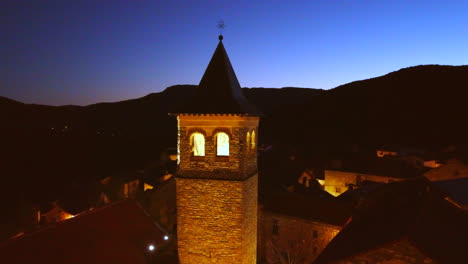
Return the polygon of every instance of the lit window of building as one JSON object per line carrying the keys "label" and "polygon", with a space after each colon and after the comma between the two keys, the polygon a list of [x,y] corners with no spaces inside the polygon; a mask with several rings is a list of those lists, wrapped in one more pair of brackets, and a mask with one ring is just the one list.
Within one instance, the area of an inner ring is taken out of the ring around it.
{"label": "lit window of building", "polygon": [[219,132],[217,135],[216,140],[217,138],[217,156],[229,156],[229,137],[226,133],[222,132]]}
{"label": "lit window of building", "polygon": [[250,149],[251,139],[250,132],[247,132],[246,138],[246,142],[247,150],[248,152]]}
{"label": "lit window of building", "polygon": [[252,131],[251,136],[251,149],[254,150],[255,150],[256,144],[256,136],[255,131]]}
{"label": "lit window of building", "polygon": [[197,133],[193,133],[190,138],[193,156],[205,156],[205,138],[201,133],[195,132]]}

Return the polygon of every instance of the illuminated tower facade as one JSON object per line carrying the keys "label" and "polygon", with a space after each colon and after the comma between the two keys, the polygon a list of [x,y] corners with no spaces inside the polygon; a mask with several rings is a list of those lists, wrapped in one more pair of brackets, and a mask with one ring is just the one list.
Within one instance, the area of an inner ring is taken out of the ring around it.
{"label": "illuminated tower facade", "polygon": [[194,96],[184,108],[176,114],[178,123],[178,146],[179,162],[176,180],[177,210],[177,231],[179,260],[181,264],[228,263],[256,263],[258,183],[257,160],[257,142],[259,114],[243,95],[241,89],[222,42],[222,36],[220,36],[218,45],[199,85]]}

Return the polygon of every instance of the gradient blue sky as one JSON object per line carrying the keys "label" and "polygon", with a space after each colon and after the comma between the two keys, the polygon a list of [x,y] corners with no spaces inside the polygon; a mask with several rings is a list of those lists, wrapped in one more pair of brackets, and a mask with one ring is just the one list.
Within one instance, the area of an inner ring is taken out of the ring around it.
{"label": "gradient blue sky", "polygon": [[102,0],[84,1],[2,0],[0,4],[0,95],[24,102],[56,105],[71,104],[85,105],[103,101],[116,101],[140,97],[176,84],[198,84],[218,42],[217,21],[222,18],[226,24],[224,43],[242,87],[276,87],[291,86],[329,89],[352,81],[379,76],[406,67],[424,64],[438,64],[459,65],[468,64],[468,1],[354,0],[290,1],[219,1],[158,1]]}

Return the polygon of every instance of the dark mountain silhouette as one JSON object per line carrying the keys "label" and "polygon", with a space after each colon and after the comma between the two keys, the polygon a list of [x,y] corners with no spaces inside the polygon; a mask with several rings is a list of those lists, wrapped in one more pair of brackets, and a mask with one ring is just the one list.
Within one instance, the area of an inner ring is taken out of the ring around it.
{"label": "dark mountain silhouette", "polygon": [[451,143],[464,143],[468,127],[464,121],[467,111],[464,106],[468,93],[468,66],[449,66],[427,65],[407,68],[379,77],[350,83],[325,92],[319,96],[314,97],[306,103],[275,115],[275,121],[272,128],[281,129],[281,135],[277,139],[283,141],[289,138],[293,138],[305,145],[316,143],[318,138],[322,139],[321,143],[327,145],[349,143],[358,143],[367,145],[392,144],[435,146]]}
{"label": "dark mountain silhouette", "polygon": [[[5,98],[0,99],[0,119],[3,125],[0,135],[4,142],[1,150],[2,170],[1,177],[5,185],[13,186],[10,190],[15,195],[18,191],[23,192],[27,199],[38,201],[38,197],[47,200],[62,195],[71,183],[77,179],[97,179],[123,172],[139,170],[150,162],[158,159],[161,152],[164,148],[176,146],[177,129],[176,118],[167,114],[178,110],[193,93],[196,85],[176,85],[168,88],[162,92],[150,94],[141,98],[112,103],[101,103],[85,106],[50,106],[19,103]],[[268,115],[272,110],[287,104],[294,104],[298,98],[310,97],[320,94],[322,90],[288,88],[282,89],[246,89],[253,103],[258,103]]]}
{"label": "dark mountain silhouette", "polygon": [[[367,146],[396,143],[407,145],[439,146],[449,143],[462,143],[467,133],[465,101],[468,96],[468,66],[448,66],[428,65],[407,68],[376,78],[354,82],[326,91],[318,89],[292,88],[273,89],[267,88],[243,88],[244,94],[263,114],[260,127],[259,143],[277,143],[296,146],[317,152],[330,150],[345,144],[358,144]],[[168,88],[162,92],[150,94],[141,98],[112,103],[102,103],[85,106],[50,106],[26,104],[0,97],[0,114],[2,146],[2,176],[5,186],[12,186],[11,190],[20,190],[30,196],[53,196],[74,179],[96,179],[122,172],[140,169],[146,164],[159,158],[159,154],[164,148],[176,146],[177,129],[175,117],[167,115],[183,107],[185,100],[193,96],[195,85],[177,85]]]}

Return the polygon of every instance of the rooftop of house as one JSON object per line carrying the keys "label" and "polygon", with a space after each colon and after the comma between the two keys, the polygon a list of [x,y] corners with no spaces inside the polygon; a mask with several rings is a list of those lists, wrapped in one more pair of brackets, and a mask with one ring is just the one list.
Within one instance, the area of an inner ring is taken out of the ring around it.
{"label": "rooftop of house", "polygon": [[[157,226],[136,202],[131,200],[124,200],[79,215],[75,217],[49,226],[33,233],[9,240],[0,245],[0,259],[6,263],[42,263],[57,264],[69,263],[71,259],[75,263],[148,263],[148,259],[153,257],[152,254],[157,254],[159,249],[163,247],[166,242],[164,238],[166,234],[161,228]],[[153,251],[149,250],[150,244],[155,247]]]}
{"label": "rooftop of house", "polygon": [[319,256],[313,264],[333,263],[373,249],[381,247],[391,242],[406,239],[417,248],[424,252],[432,259],[441,264],[453,264],[464,263],[468,257],[466,246],[468,242],[468,215],[464,212],[447,201],[436,191],[429,181],[421,177],[417,179],[387,184],[370,194],[356,209],[351,222],[336,236]]}
{"label": "rooftop of house", "polygon": [[460,178],[458,179],[454,179],[439,181],[434,181],[432,184],[439,189],[446,195],[448,196],[456,202],[461,205],[464,206],[468,205],[468,178]]}
{"label": "rooftop of house", "polygon": [[[351,156],[353,157],[344,158],[341,163],[341,167],[336,169],[335,170],[352,172],[366,174],[390,177],[395,178],[411,178],[422,174],[423,172],[429,170],[426,168],[419,168],[407,160],[403,160],[397,157],[385,157],[381,158],[373,156],[372,157],[366,156]],[[333,168],[330,169],[334,170]]]}
{"label": "rooftop of house", "polygon": [[378,188],[382,188],[385,184],[385,183],[372,182],[368,181],[362,181],[358,188],[350,189],[346,190],[346,191],[338,196],[337,199],[352,202],[357,202],[370,193],[371,193],[378,189]]}
{"label": "rooftop of house", "polygon": [[338,226],[343,226],[351,216],[352,206],[350,203],[342,202],[330,197],[328,193],[324,192],[323,196],[317,195],[305,195],[292,192],[278,192],[269,195],[264,199],[263,206],[264,210],[266,211],[289,216],[301,218],[308,220],[315,221]]}

